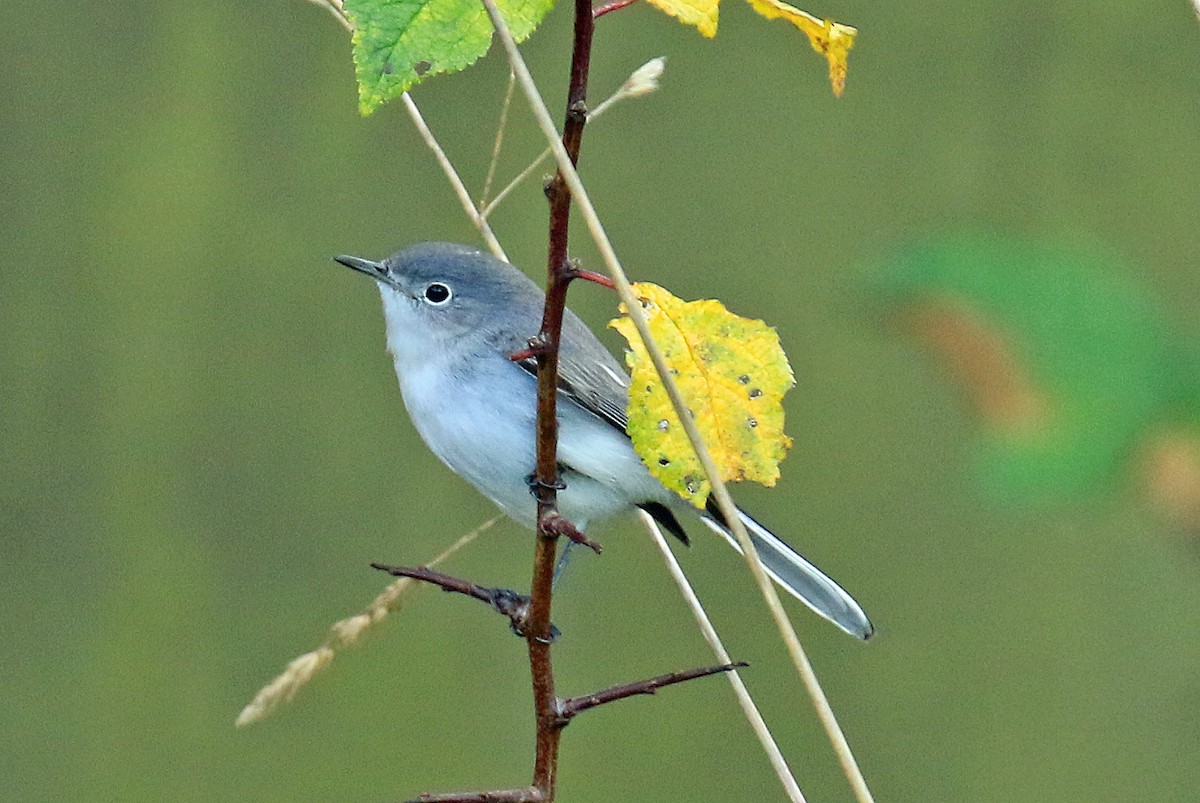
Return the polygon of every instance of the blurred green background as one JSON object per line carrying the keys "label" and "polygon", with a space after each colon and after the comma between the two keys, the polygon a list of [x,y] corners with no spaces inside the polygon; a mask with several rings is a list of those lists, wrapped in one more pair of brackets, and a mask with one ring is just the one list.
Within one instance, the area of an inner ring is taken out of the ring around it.
{"label": "blurred green background", "polygon": [[[299,0],[220,3],[7,0],[0,15],[0,777],[0,798],[15,800],[395,800],[426,790],[519,786],[530,777],[532,729],[525,650],[496,617],[465,600],[426,593],[268,722],[235,732],[232,719],[259,687],[384,585],[369,561],[423,562],[493,510],[434,460],[412,432],[396,390],[374,289],[329,261],[338,252],[378,257],[419,239],[477,240],[398,103],[367,120],[358,118],[347,36],[322,10]],[[602,19],[597,35],[591,96],[599,101],[651,56],[669,56],[662,91],[614,110],[585,137],[583,173],[629,272],[690,298],[711,297],[778,326],[799,380],[787,404],[795,446],[777,490],[740,489],[739,498],[858,595],[880,629],[873,644],[858,645],[793,604],[796,622],[879,800],[1194,800],[1200,779],[1200,564],[1192,547],[1126,489],[1035,511],[989,505],[967,467],[976,423],[934,365],[886,330],[862,289],[879,257],[913,238],[976,224],[1103,244],[1122,254],[1171,319],[1191,323],[1200,307],[1200,28],[1188,3],[890,3],[838,0],[808,10],[860,27],[844,100],[831,98],[823,64],[797,32],[730,1],[713,42],[641,4]],[[562,800],[753,801],[783,798],[724,681],[712,678],[587,714],[566,732],[561,771]],[[598,530],[605,556],[580,559],[557,608],[559,688],[569,694],[711,661],[652,548],[632,521]],[[699,531],[684,561],[762,706],[810,801],[851,797],[751,582],[733,552]],[[475,68],[419,87],[415,96],[472,187],[481,186],[507,70],[495,53]],[[504,524],[450,566],[484,584],[523,586],[531,553],[528,534]],[[541,274],[545,205],[534,181],[493,220],[514,261]],[[565,81],[570,12],[559,7],[524,50],[557,109]],[[517,104],[500,175],[511,176],[541,147],[527,113]],[[598,328],[613,312],[605,290],[577,286],[572,305]]]}

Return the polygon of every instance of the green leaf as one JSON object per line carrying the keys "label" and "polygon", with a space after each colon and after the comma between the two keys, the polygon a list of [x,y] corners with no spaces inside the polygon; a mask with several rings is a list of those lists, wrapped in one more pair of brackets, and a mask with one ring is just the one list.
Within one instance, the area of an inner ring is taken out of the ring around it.
{"label": "green leaf", "polygon": [[[464,69],[484,55],[490,46],[493,28],[485,10],[479,0],[346,0],[344,7],[354,26],[352,42],[360,100],[359,107],[363,116],[369,115],[385,102],[397,97],[428,76]],[[553,0],[498,0],[498,6],[518,43],[528,37],[553,5]]]}

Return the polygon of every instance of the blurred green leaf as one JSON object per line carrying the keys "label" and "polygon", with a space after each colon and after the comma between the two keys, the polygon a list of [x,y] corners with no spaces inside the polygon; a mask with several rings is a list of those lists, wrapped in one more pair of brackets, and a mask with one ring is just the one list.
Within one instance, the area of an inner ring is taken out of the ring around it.
{"label": "blurred green leaf", "polygon": [[[1006,501],[1045,501],[1106,486],[1125,474],[1131,452],[1163,424],[1187,416],[1186,405],[1197,377],[1196,362],[1183,337],[1122,261],[1100,250],[1060,245],[998,234],[978,234],[942,239],[907,249],[888,265],[881,282],[887,301],[911,314],[958,317],[957,322],[938,324],[939,335],[960,341],[931,344],[940,356],[955,362],[987,424],[980,437],[980,473],[988,491]],[[1020,422],[995,415],[995,411],[1023,409]],[[1026,398],[986,401],[988,393],[1020,394]],[[964,344],[962,332],[972,332],[977,342]],[[1010,363],[1013,377],[996,377]]]}
{"label": "blurred green leaf", "polygon": [[[344,7],[354,26],[353,53],[359,90],[360,112],[366,117],[385,102],[397,97],[428,76],[465,69],[484,55],[491,43],[493,28],[484,8],[477,0],[346,0]],[[553,5],[553,0],[499,0],[498,5],[518,43],[528,37]]]}

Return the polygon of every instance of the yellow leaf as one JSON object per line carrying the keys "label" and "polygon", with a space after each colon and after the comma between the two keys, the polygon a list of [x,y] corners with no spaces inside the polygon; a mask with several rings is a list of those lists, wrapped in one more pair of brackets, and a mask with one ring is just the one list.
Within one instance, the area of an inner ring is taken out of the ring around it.
{"label": "yellow leaf", "polygon": [[653,6],[679,19],[682,23],[696,27],[701,35],[710,38],[714,37],[717,31],[718,15],[718,0],[647,0]]}
{"label": "yellow leaf", "polygon": [[806,34],[814,50],[826,57],[829,65],[829,74],[835,96],[840,97],[843,93],[846,81],[848,52],[853,45],[858,29],[828,20],[821,20],[780,0],[748,0],[751,6],[761,15],[768,19],[784,18]]}
{"label": "yellow leaf", "polygon": [[[685,302],[652,283],[637,283],[632,286],[650,323],[650,327],[724,481],[752,480],[772,487],[780,475],[778,467],[792,441],[783,433],[784,417],[781,399],[794,384],[793,374],[774,330],[761,321],[734,316],[717,300]],[[711,488],[630,318],[621,316],[608,324],[619,331],[631,345],[626,357],[632,376],[628,413],[628,430],[637,451],[656,479],[702,509]]]}

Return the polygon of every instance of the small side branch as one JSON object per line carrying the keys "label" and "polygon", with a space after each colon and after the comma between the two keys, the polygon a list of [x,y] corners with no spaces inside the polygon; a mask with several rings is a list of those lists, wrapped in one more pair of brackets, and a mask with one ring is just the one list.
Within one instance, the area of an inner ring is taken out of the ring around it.
{"label": "small side branch", "polygon": [[731,671],[749,666],[746,662],[739,661],[716,666],[699,668],[666,674],[636,682],[615,686],[584,696],[569,698],[560,703],[560,718],[563,725],[569,722],[573,717],[582,712],[598,706],[637,695],[653,695],[661,688],[678,683]]}
{"label": "small side branch", "polygon": [[615,284],[610,277],[589,270],[583,269],[576,260],[570,260],[568,270],[566,276],[568,280],[580,279],[600,285],[611,290],[615,290]]}
{"label": "small side branch", "polygon": [[[371,567],[398,577],[406,577],[439,586],[445,591],[462,594],[483,602],[502,615],[509,619],[512,630],[524,638],[529,614],[530,602],[528,597],[508,589],[485,587],[463,579],[437,572],[425,567],[388,566],[372,562]],[[551,643],[560,633],[552,623],[549,628],[549,639]]]}
{"label": "small side branch", "polygon": [[597,19],[611,12],[618,10],[634,3],[637,0],[611,0],[611,1],[595,7],[593,10],[593,19]]}
{"label": "small side branch", "polygon": [[516,789],[479,792],[459,793],[424,794],[406,803],[542,803],[546,798],[537,787],[530,786]]}
{"label": "small side branch", "polygon": [[590,539],[571,522],[560,515],[554,510],[544,515],[540,525],[544,532],[551,535],[565,537],[573,543],[586,546],[598,555],[602,553],[602,545]]}

